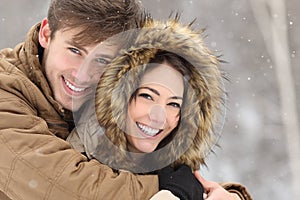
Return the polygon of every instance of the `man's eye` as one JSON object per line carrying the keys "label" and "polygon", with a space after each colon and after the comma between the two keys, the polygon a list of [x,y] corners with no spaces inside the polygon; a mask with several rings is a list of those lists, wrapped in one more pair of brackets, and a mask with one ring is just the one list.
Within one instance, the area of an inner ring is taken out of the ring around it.
{"label": "man's eye", "polygon": [[148,94],[144,93],[140,93],[138,96],[142,97],[146,99],[153,100],[153,98]]}
{"label": "man's eye", "polygon": [[110,61],[106,59],[102,58],[98,58],[97,57],[96,62],[106,65],[110,63]]}
{"label": "man's eye", "polygon": [[69,49],[72,53],[79,54],[80,54],[80,50],[79,50],[75,48],[69,48]]}

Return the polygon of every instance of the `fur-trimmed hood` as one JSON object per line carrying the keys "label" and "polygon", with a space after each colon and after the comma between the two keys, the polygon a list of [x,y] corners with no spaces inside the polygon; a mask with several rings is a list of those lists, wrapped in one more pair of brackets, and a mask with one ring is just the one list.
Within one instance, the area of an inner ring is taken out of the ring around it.
{"label": "fur-trimmed hood", "polygon": [[[192,29],[190,24],[185,26],[179,22],[179,17],[165,21],[148,20],[142,29],[134,32],[136,38],[133,43],[128,49],[122,50],[119,56],[108,66],[100,80],[96,93],[96,113],[100,126],[105,128],[105,134],[114,145],[109,146],[107,140],[103,140],[98,148],[96,157],[104,157],[108,158],[106,163],[116,168],[122,168],[137,172],[149,172],[165,166],[169,164],[176,165],[184,163],[188,165],[194,170],[198,170],[201,164],[205,164],[204,158],[212,149],[216,142],[216,135],[213,130],[222,106],[224,98],[223,81],[222,73],[219,68],[220,61],[204,44],[201,36],[203,31],[197,31]],[[186,94],[181,111],[181,119],[175,134],[169,143],[152,153],[145,155],[144,161],[139,163],[137,167],[132,158],[135,154],[127,152],[127,143],[124,130],[126,120],[128,103],[131,96],[139,86],[139,80],[146,68],[149,61],[160,51],[166,51],[178,55],[192,65],[188,70],[189,74],[185,78],[189,84],[186,90]],[[113,156],[111,152],[115,152]]]}

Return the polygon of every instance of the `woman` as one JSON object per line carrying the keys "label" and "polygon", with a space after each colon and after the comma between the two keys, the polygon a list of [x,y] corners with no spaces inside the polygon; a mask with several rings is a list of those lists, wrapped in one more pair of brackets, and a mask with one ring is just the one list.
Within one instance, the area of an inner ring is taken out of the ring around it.
{"label": "woman", "polygon": [[[165,166],[170,163],[175,167],[181,164],[187,164],[194,170],[198,170],[201,163],[204,164],[204,158],[214,144],[213,139],[213,135],[210,131],[212,122],[213,111],[218,109],[218,105],[212,105],[213,102],[207,99],[212,98],[217,99],[217,96],[212,96],[206,86],[200,85],[205,83],[197,69],[183,58],[174,53],[164,50],[156,50],[146,63],[140,63],[127,69],[127,71],[120,75],[121,70],[125,68],[125,63],[115,64],[109,67],[103,75],[96,94],[96,111],[100,127],[104,128],[108,141],[101,139],[95,157],[116,169],[124,169],[139,173],[152,172]],[[215,93],[220,95],[218,103],[221,103],[221,88],[215,88],[220,91]],[[217,77],[215,81],[219,81],[220,75],[214,76],[210,73],[211,77]],[[117,81],[113,80],[113,77],[122,77]],[[114,160],[110,157],[114,151]],[[206,101],[199,102],[200,97]],[[113,71],[119,71],[115,75]],[[106,80],[112,81],[107,84]],[[103,158],[109,158],[104,161]],[[146,52],[141,53],[143,56]]]}
{"label": "woman", "polygon": [[[175,168],[183,164],[187,165],[194,171],[199,169],[201,164],[205,164],[205,157],[212,149],[216,142],[218,133],[214,132],[214,125],[218,123],[219,115],[222,110],[224,95],[222,80],[222,74],[219,68],[220,60],[209,51],[204,45],[200,35],[202,31],[193,31],[190,25],[184,26],[178,22],[178,16],[173,20],[162,22],[149,20],[143,29],[137,33],[136,39],[129,49],[122,51],[118,57],[109,65],[102,76],[96,92],[95,106],[90,106],[89,122],[83,122],[82,130],[78,129],[80,141],[84,144],[83,149],[89,157],[93,157],[117,170],[127,170],[137,173],[157,173],[157,170],[169,165]],[[151,99],[150,94],[141,93],[141,88],[154,95],[153,88],[144,88],[143,84],[151,84],[151,77],[161,77],[165,79],[152,80],[152,84],[158,83],[166,88],[171,88],[169,95],[172,99],[171,104],[164,102],[163,106],[173,106],[174,113],[160,110],[153,106],[150,110],[148,122],[152,125],[134,120],[134,107],[141,98]],[[177,72],[177,81],[167,81],[163,85],[160,81],[167,79],[171,69]],[[162,133],[169,116],[173,116],[173,123],[168,132]],[[239,194],[240,199],[252,199],[246,191],[231,190]],[[152,113],[161,112],[156,118],[163,118],[155,125],[151,124],[154,120],[150,118]],[[163,136],[152,145],[147,146],[152,137]],[[136,133],[137,128],[149,137],[140,138]],[[161,69],[169,69],[169,73],[163,73]],[[151,74],[154,70],[160,69],[157,73]]]}
{"label": "woman", "polygon": [[126,122],[125,132],[126,132],[125,136],[127,140],[127,149],[131,152],[150,153],[156,150],[161,141],[167,138],[178,125],[181,113],[180,112],[184,100],[184,83],[183,75],[172,63],[174,62],[176,57],[172,58],[165,58],[166,54],[162,54],[162,63],[159,59],[160,63],[155,62],[154,66],[147,66],[146,72],[142,76],[139,86],[129,100]]}

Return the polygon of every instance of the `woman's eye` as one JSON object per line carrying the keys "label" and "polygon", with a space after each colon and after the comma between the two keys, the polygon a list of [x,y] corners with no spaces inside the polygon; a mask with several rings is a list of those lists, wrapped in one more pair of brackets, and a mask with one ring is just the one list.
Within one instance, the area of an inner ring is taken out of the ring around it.
{"label": "woman's eye", "polygon": [[140,93],[138,96],[142,97],[146,99],[153,100],[153,99],[149,94],[145,93]]}
{"label": "woman's eye", "polygon": [[175,108],[181,108],[181,105],[178,103],[172,102],[167,104],[170,106],[171,106]]}
{"label": "woman's eye", "polygon": [[81,51],[75,48],[69,48],[69,50],[73,53],[78,54],[82,54],[79,52]]}

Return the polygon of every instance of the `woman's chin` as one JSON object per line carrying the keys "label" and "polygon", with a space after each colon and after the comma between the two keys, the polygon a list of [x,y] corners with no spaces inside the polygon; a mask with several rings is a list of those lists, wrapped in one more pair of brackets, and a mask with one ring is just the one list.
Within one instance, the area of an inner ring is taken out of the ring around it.
{"label": "woman's chin", "polygon": [[150,153],[155,151],[156,147],[157,146],[153,146],[143,145],[142,147],[142,144],[140,148],[137,149],[142,153]]}

